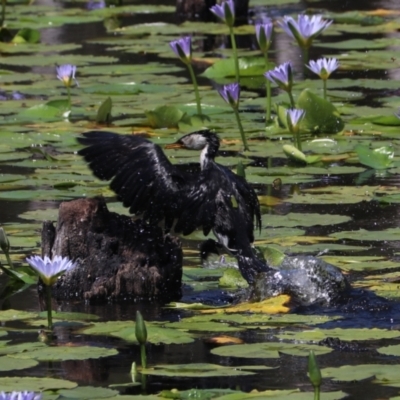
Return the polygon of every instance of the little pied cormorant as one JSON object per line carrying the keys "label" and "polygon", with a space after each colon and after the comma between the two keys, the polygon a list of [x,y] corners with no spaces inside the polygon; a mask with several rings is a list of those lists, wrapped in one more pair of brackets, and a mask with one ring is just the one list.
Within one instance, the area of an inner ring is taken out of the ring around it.
{"label": "little pied cormorant", "polygon": [[171,163],[158,145],[138,135],[123,135],[105,131],[91,131],[78,138],[78,142],[86,146],[78,152],[87,161],[95,176],[103,180],[111,180],[110,187],[131,213],[153,224],[164,221],[166,232],[173,228],[175,232],[187,235],[201,227],[205,236],[212,230],[221,245],[237,257],[240,271],[245,279],[251,283],[259,272],[267,271],[268,267],[255,257],[251,244],[254,240],[254,218],[257,228],[261,229],[261,214],[258,200],[255,192],[245,179],[235,174],[226,167],[215,162],[220,143],[218,136],[210,130],[205,129],[182,136],[178,141],[164,147],[169,148],[183,148],[201,150],[200,161],[200,172],[187,172]]}

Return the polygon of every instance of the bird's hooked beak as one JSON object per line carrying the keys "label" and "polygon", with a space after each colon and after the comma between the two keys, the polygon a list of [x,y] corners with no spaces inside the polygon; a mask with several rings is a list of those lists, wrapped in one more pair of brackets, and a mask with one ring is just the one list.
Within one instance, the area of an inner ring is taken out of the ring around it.
{"label": "bird's hooked beak", "polygon": [[184,148],[184,145],[180,142],[179,141],[177,142],[165,145],[164,149],[177,149]]}

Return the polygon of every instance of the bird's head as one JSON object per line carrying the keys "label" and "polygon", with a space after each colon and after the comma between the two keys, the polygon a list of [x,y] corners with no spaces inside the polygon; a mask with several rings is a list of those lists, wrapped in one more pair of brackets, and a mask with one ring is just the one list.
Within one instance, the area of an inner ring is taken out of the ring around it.
{"label": "bird's head", "polygon": [[165,146],[166,149],[175,149],[184,148],[192,150],[202,150],[206,147],[208,147],[208,153],[215,155],[219,147],[220,142],[217,134],[207,128],[202,130],[196,131],[183,136],[176,142]]}

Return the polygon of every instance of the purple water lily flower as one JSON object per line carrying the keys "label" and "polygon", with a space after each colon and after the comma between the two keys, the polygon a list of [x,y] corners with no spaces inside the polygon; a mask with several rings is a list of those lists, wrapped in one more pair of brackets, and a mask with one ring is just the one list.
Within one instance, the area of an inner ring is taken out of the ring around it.
{"label": "purple water lily flower", "polygon": [[218,5],[218,4],[211,7],[210,10],[211,12],[224,22],[225,22],[227,26],[232,27],[233,27],[235,20],[235,8],[234,1],[232,0],[228,0],[221,3],[223,4]]}
{"label": "purple water lily flower", "polygon": [[301,47],[306,48],[310,47],[313,39],[330,26],[333,21],[331,20],[324,20],[321,15],[307,16],[309,15],[299,14],[296,22],[291,16],[286,16],[280,21],[278,23],[290,36],[296,39],[298,43]]}
{"label": "purple water lily flower", "polygon": [[190,36],[186,36],[177,40],[171,41],[169,44],[174,53],[186,64],[190,63],[192,59],[192,49],[191,38]]}
{"label": "purple water lily flower", "polygon": [[10,393],[0,392],[0,400],[39,400],[43,399],[41,394],[37,394],[34,392],[30,392],[26,391],[20,392],[14,391]]}
{"label": "purple water lily flower", "polygon": [[59,276],[72,269],[77,265],[70,260],[68,257],[55,256],[52,260],[46,256],[43,258],[39,256],[32,256],[32,257],[25,259],[31,267],[38,275],[41,279],[45,285],[50,286],[54,284]]}
{"label": "purple water lily flower", "polygon": [[273,26],[273,22],[269,19],[268,18],[265,22],[261,23],[255,25],[256,36],[260,49],[263,53],[266,53],[270,47],[272,42]]}
{"label": "purple water lily flower", "polygon": [[299,126],[305,115],[305,110],[300,109],[296,109],[292,108],[294,109],[288,109],[286,112],[288,128],[293,133],[295,133],[299,131]]}
{"label": "purple water lily flower", "polygon": [[238,108],[239,103],[240,91],[240,85],[237,83],[231,83],[233,84],[224,85],[222,89],[218,90],[219,93],[224,100],[234,108]]}
{"label": "purple water lily flower", "polygon": [[288,92],[290,92],[292,88],[293,82],[292,66],[290,62],[287,62],[280,65],[273,70],[267,72],[263,75],[273,83],[277,84],[280,88]]}
{"label": "purple water lily flower", "polygon": [[339,66],[339,64],[336,58],[322,58],[315,61],[311,60],[308,66],[307,64],[306,67],[319,76],[322,80],[327,80],[332,72],[336,70]]}
{"label": "purple water lily flower", "polygon": [[63,82],[66,87],[70,87],[73,80],[78,86],[78,83],[75,77],[76,70],[77,66],[69,64],[63,64],[65,65],[56,66],[56,70],[57,76],[58,79]]}

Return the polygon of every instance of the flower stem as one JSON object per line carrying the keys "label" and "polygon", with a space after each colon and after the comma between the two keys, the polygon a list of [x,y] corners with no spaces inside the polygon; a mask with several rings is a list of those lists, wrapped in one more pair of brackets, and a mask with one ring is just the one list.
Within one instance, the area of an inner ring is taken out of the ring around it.
{"label": "flower stem", "polygon": [[295,108],[295,104],[293,96],[291,91],[290,90],[286,93],[288,93],[290,101],[291,108]]}
{"label": "flower stem", "polygon": [[68,102],[68,107],[70,111],[71,109],[71,99],[70,86],[67,86],[67,90]]}
{"label": "flower stem", "polygon": [[11,269],[14,269],[14,266],[12,261],[9,255],[9,252],[6,253],[5,251],[5,254],[7,261],[8,264]]}
{"label": "flower stem", "polygon": [[146,349],[145,344],[141,344],[140,347],[141,356],[141,360],[142,368],[145,369],[147,368],[147,360]]}
{"label": "flower stem", "polygon": [[238,108],[234,107],[233,108],[239,129],[242,141],[244,146],[244,150],[249,150],[247,143],[247,142],[243,128],[240,118]]}
{"label": "flower stem", "polygon": [[302,47],[303,63],[303,67],[305,72],[307,72],[306,64],[308,64],[309,58],[309,47]]}
{"label": "flower stem", "polygon": [[294,140],[296,144],[297,149],[301,151],[302,151],[302,147],[300,134],[300,130],[296,130],[293,134],[294,136]]}
{"label": "flower stem", "polygon": [[239,68],[239,64],[235,36],[233,31],[233,27],[229,27],[230,32],[230,36],[233,53],[234,62],[235,68],[235,74],[236,82],[240,82]]}
{"label": "flower stem", "polygon": [[51,285],[45,285],[46,289],[46,299],[47,313],[48,325],[48,329],[51,330],[53,326],[52,319],[52,304],[51,289]]}
{"label": "flower stem", "polygon": [[198,87],[197,81],[194,72],[192,65],[189,62],[187,65],[192,81],[194,88],[196,100],[197,108],[197,112],[200,116],[202,114],[201,103]]}
{"label": "flower stem", "polygon": [[327,97],[327,80],[325,79],[323,79],[323,97],[326,101]]}
{"label": "flower stem", "polygon": [[320,400],[320,386],[315,386],[314,389],[314,400]]}
{"label": "flower stem", "polygon": [[[272,100],[271,93],[271,83],[268,78],[266,81],[266,124],[270,123],[271,117]],[[268,52],[264,52],[265,59],[266,71],[268,71]]]}

